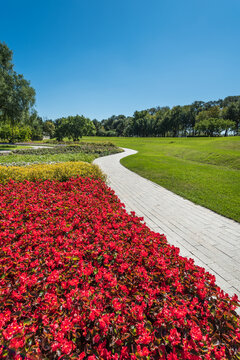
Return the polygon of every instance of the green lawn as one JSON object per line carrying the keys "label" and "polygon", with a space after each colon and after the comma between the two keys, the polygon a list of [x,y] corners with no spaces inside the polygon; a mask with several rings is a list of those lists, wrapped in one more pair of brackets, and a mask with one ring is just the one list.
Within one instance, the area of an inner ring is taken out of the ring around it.
{"label": "green lawn", "polygon": [[113,138],[85,137],[83,141],[104,141],[108,140],[119,146],[126,147],[137,150],[138,154],[122,159],[122,164],[133,171],[194,202],[225,216],[240,222],[240,137],[212,138]]}

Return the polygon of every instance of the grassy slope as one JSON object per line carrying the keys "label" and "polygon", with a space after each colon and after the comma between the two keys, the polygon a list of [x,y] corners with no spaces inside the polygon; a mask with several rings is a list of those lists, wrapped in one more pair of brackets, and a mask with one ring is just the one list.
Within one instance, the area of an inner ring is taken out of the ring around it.
{"label": "grassy slope", "polygon": [[[196,203],[204,206],[220,214],[240,222],[240,137],[230,137],[226,138],[107,138],[118,146],[133,148],[132,149],[138,150],[138,154],[122,159],[122,164],[133,171]],[[88,136],[87,141],[98,141],[102,140],[106,141],[106,138],[89,138]]]}

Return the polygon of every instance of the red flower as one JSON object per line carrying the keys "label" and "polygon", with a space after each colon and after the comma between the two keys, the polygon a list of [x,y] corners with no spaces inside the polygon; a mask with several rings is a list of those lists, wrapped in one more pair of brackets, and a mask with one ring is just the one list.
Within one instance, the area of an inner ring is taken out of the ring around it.
{"label": "red flower", "polygon": [[25,343],[25,339],[23,337],[21,338],[15,338],[11,339],[9,347],[12,348],[16,349],[24,347]]}
{"label": "red flower", "polygon": [[172,344],[174,346],[179,344],[181,340],[181,334],[175,329],[171,329],[170,332],[170,334],[168,338],[169,340]]}
{"label": "red flower", "polygon": [[202,334],[201,329],[197,326],[193,326],[192,328],[191,326],[190,333],[193,340],[198,341],[202,340]]}
{"label": "red flower", "polygon": [[177,358],[179,357],[175,354],[177,353],[170,353],[167,358],[167,360],[180,360],[180,358]]}
{"label": "red flower", "polygon": [[14,322],[8,326],[3,332],[3,335],[6,340],[10,340],[10,339],[17,334],[23,334],[24,330],[22,325],[21,324],[19,325],[16,321],[12,321]]}
{"label": "red flower", "polygon": [[78,360],[83,360],[86,355],[85,352],[83,352],[79,355]]}
{"label": "red flower", "polygon": [[72,349],[74,349],[76,347],[71,341],[67,341],[65,338],[62,343],[60,348],[62,352],[63,353],[69,355],[71,353]]}
{"label": "red flower", "polygon": [[113,298],[113,302],[112,302],[114,310],[116,311],[120,311],[122,307],[122,305],[116,297],[114,300]]}
{"label": "red flower", "polygon": [[231,298],[216,286],[214,277],[201,268],[195,265],[193,260],[181,257],[178,249],[168,244],[165,236],[149,230],[140,218],[126,212],[123,205],[110,189],[101,181],[77,178],[62,183],[53,181],[16,183],[12,181],[0,188],[0,349],[7,360],[13,359],[20,354],[30,360],[32,355],[37,358],[59,358],[118,360],[135,360],[139,358],[170,360],[182,359],[189,360],[205,360],[235,359],[239,348],[240,334],[240,320],[234,311],[238,306],[236,297]]}
{"label": "red flower", "polygon": [[98,343],[99,342],[101,338],[99,334],[96,334],[93,339],[94,344],[95,343]]}

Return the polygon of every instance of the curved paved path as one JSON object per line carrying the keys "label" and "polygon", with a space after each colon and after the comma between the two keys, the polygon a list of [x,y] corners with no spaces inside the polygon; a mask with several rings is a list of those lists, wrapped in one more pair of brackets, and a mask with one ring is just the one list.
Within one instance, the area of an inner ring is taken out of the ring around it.
{"label": "curved paved path", "polygon": [[108,184],[115,192],[126,206],[127,211],[135,211],[138,216],[143,216],[147,226],[156,232],[164,233],[170,243],[180,248],[180,255],[193,258],[197,264],[216,276],[217,284],[225,291],[232,295],[235,293],[240,297],[240,224],[217,214],[207,209],[193,203],[140,176],[124,167],[120,163],[120,159],[129,155],[137,154],[135,150],[125,149],[124,153],[117,154],[99,158],[94,161],[108,176]]}

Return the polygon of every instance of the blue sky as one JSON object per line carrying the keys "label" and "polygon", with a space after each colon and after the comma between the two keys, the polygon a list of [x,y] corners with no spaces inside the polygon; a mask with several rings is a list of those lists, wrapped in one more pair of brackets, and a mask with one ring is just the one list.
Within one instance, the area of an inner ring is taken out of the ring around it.
{"label": "blue sky", "polygon": [[5,42],[13,50],[15,70],[29,80],[36,91],[36,108],[40,116],[54,119],[58,117],[77,114],[100,120],[114,114],[132,115],[134,111],[156,106],[168,106],[189,104],[196,100],[208,101],[232,95],[240,95],[240,0],[86,0],[1,0],[0,40]]}

